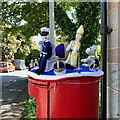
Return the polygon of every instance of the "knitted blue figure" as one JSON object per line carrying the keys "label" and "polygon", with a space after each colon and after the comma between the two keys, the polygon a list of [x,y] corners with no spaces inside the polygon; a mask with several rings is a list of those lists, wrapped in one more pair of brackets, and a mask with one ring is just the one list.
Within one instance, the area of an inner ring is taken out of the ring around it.
{"label": "knitted blue figure", "polygon": [[39,69],[38,69],[34,72],[38,74],[38,75],[44,72],[45,68],[46,68],[47,60],[51,57],[52,53],[52,47],[51,43],[49,39],[49,28],[43,27],[42,26],[41,31],[42,41],[44,42],[40,42],[41,47],[40,50],[40,58],[38,62],[39,66]]}

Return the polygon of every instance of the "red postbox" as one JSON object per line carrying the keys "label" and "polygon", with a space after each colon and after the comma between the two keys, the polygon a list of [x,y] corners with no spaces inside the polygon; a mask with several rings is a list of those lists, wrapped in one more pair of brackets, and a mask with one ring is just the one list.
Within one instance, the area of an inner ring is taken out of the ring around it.
{"label": "red postbox", "polygon": [[29,95],[35,98],[36,100],[36,117],[39,118],[98,118],[98,112],[99,88],[99,79],[103,74],[102,70],[101,73],[97,75],[96,73],[94,77],[94,75],[90,73],[89,75],[87,72],[87,76],[84,74],[79,73],[73,76],[71,76],[71,74],[63,77],[59,76],[56,79],[55,76],[53,76],[51,78],[50,74],[47,78],[43,75],[45,77],[35,77],[34,75],[28,74],[28,80],[29,82],[28,87]]}

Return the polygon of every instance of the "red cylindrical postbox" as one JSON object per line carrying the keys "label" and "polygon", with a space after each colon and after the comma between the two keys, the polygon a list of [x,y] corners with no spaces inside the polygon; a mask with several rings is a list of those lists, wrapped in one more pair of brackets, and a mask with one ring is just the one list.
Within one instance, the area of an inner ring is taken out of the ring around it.
{"label": "red cylindrical postbox", "polygon": [[97,76],[83,76],[85,75],[73,77],[72,76],[68,77],[67,75],[67,77],[52,79],[49,80],[47,77],[47,79],[39,78],[39,79],[29,74],[28,77],[29,83],[28,88],[29,94],[35,98],[36,100],[36,117],[39,118],[98,118],[98,112],[99,88],[99,78],[104,74],[101,74]]}

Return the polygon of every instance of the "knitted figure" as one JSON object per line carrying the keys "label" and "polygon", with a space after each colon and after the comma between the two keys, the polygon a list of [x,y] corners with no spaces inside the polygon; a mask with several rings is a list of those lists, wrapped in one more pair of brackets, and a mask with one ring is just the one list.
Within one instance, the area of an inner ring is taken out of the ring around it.
{"label": "knitted figure", "polygon": [[[67,53],[66,49],[69,43],[68,42],[67,40],[66,42],[66,37],[62,37],[61,35],[58,35],[55,40],[55,43],[56,47],[60,45],[61,44],[65,45],[64,46],[64,53],[65,55],[64,60],[66,60],[68,56],[68,51]],[[61,50],[60,52],[62,52]]]}
{"label": "knitted figure", "polygon": [[64,62],[62,61],[65,57],[65,49],[64,44],[60,41],[62,40],[58,40],[61,39],[61,36],[58,36],[57,38],[55,52],[56,50],[56,60],[57,60],[54,64],[54,72],[56,75],[60,75],[65,73],[66,71]]}
{"label": "knitted figure", "polygon": [[36,70],[35,73],[40,74],[43,72],[44,72],[46,66],[47,60],[51,57],[52,53],[52,46],[50,41],[49,40],[49,36],[48,38],[49,34],[49,28],[44,27],[42,28],[41,29],[41,35],[43,39],[42,51],[40,53],[40,58],[38,62],[39,67],[40,68]]}
{"label": "knitted figure", "polygon": [[[76,68],[79,60],[78,59],[80,46],[80,44],[81,46],[80,41],[84,33],[83,25],[81,25],[77,30],[75,38],[75,40],[70,42],[71,43],[67,46],[66,51],[70,52],[69,53],[69,54],[66,61],[66,67],[68,68],[72,68],[72,69]],[[67,63],[71,62],[70,63],[70,64]]]}
{"label": "knitted figure", "polygon": [[55,41],[56,49],[55,47],[56,55],[56,56],[63,59],[64,57],[65,59],[65,49],[63,41],[62,43],[62,38],[60,34],[59,37],[58,35]]}
{"label": "knitted figure", "polygon": [[97,50],[97,46],[93,45],[92,47],[86,49],[86,52],[89,56],[87,58],[83,59],[81,59],[81,62],[88,63],[83,65],[90,67],[89,68],[89,69],[94,70],[98,69],[99,65],[99,61],[98,60],[95,56],[96,50]]}

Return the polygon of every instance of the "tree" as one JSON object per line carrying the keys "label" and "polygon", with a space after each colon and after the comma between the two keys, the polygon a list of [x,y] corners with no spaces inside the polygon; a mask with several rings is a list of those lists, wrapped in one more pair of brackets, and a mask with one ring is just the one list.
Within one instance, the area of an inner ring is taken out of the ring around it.
{"label": "tree", "polygon": [[[48,3],[41,3],[19,2],[14,3],[10,4],[6,2],[3,2],[2,5],[2,59],[5,60],[11,60],[15,58],[20,58],[25,59],[25,58],[30,52],[34,47],[35,44],[30,40],[31,36],[35,35],[40,32],[40,28],[44,26],[47,26],[47,28],[49,24],[48,7]],[[23,21],[25,21],[24,23],[23,25]],[[14,41],[13,39],[14,37]],[[19,46],[18,44],[19,42]]]}
{"label": "tree", "polygon": [[[64,36],[68,36],[68,40],[69,39],[73,38],[74,33],[75,35],[76,29],[76,25],[73,23],[72,22],[68,16],[67,17],[66,10],[63,9],[63,7],[66,6],[64,5],[68,3],[61,3],[63,4],[58,3],[60,4],[55,3],[55,8],[54,6],[55,10],[54,9],[55,13],[55,20],[56,30],[59,30],[57,31],[60,35],[61,34]],[[56,28],[58,28],[59,26],[60,30]]]}
{"label": "tree", "polygon": [[[85,49],[93,45],[93,44],[97,44],[100,42],[96,39],[99,37],[100,33],[100,26],[99,22],[100,18],[100,2],[75,2],[77,3],[69,2],[68,3],[62,2],[64,3],[55,4],[55,18],[56,24],[58,24],[61,29],[63,35],[68,35],[68,41],[72,40],[71,39],[71,38],[74,39],[75,34],[78,27],[82,24],[84,26],[85,32],[81,42],[81,49],[80,54],[81,58],[83,58],[87,56],[87,54],[85,54]],[[66,13],[67,9],[68,10],[71,12],[72,12],[71,10],[74,10],[74,13],[72,15],[75,20],[75,22],[72,21]],[[72,6],[72,9],[71,8]]]}
{"label": "tree", "polygon": [[40,53],[39,52],[38,50],[34,49],[33,49],[30,54],[26,56],[25,61],[27,66],[28,66],[32,58],[34,60],[38,58],[39,58]]}
{"label": "tree", "polygon": [[[49,9],[48,2],[39,3],[35,2],[31,3],[32,2],[18,2],[10,4],[6,3],[8,2],[3,2],[2,7],[2,25],[3,31],[2,29],[3,39],[3,59],[9,57],[9,53],[11,53],[11,56],[15,56],[15,58],[21,57],[25,58],[32,49],[34,49],[34,44],[31,40],[30,37],[40,32],[40,28],[44,26],[49,27]],[[94,44],[97,44],[97,39],[99,35],[100,27],[99,23],[100,15],[100,3],[98,2],[55,2],[55,8],[54,6],[55,16],[55,28],[57,32],[57,34],[61,34],[63,36],[67,36],[67,41],[70,41],[71,39],[75,39],[75,34],[78,27],[82,24],[84,25],[85,32],[81,42],[81,51],[80,55],[82,59],[83,58],[86,57],[85,50],[88,46],[89,47]],[[15,41],[14,44],[10,41]],[[11,51],[11,49],[15,49],[12,52]],[[70,19],[70,13],[72,17]],[[10,48],[13,47],[14,45],[14,48]],[[20,38],[20,40],[17,39]]]}

